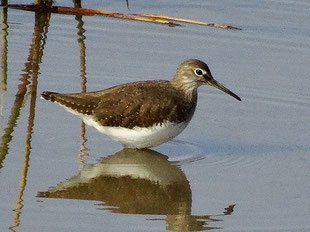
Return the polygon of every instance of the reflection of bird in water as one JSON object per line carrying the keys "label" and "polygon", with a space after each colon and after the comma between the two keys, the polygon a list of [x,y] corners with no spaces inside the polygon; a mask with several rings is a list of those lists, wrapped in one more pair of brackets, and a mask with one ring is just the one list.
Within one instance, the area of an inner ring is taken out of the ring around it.
{"label": "reflection of bird in water", "polygon": [[45,192],[38,192],[37,197],[57,198],[76,199],[102,201],[102,209],[108,209],[114,213],[135,214],[143,214],[166,215],[167,228],[170,230],[202,230],[216,228],[205,226],[209,221],[218,221],[218,219],[212,219],[211,216],[195,216],[191,215],[191,209],[192,199],[190,186],[186,177],[180,168],[168,161],[167,156],[151,150],[144,150],[125,149],[115,154],[102,159],[99,163],[87,165],[85,165],[78,175],[61,183]]}

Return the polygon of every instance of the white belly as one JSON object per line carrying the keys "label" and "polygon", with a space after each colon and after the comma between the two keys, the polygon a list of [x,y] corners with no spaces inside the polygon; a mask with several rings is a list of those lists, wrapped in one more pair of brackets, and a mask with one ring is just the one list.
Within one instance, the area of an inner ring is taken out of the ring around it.
{"label": "white belly", "polygon": [[99,131],[107,135],[111,138],[122,143],[124,147],[129,148],[139,148],[137,149],[153,147],[168,141],[180,134],[184,130],[188,124],[190,120],[180,123],[172,123],[167,121],[159,125],[155,125],[147,128],[135,127],[131,129],[126,128],[122,127],[118,127],[102,126],[90,116],[78,113],[69,108],[59,104],[71,113],[80,116],[87,125],[95,127]]}
{"label": "white belly", "polygon": [[121,142],[124,147],[131,148],[147,148],[159,145],[170,140],[175,137],[179,134],[185,129],[189,122],[190,121],[179,123],[175,123],[167,122],[160,125],[155,125],[151,127],[143,128],[139,127],[135,127],[131,129],[120,127],[116,127],[102,126],[97,122],[92,119],[91,116],[83,116],[82,118],[84,122],[88,125],[95,127],[99,131],[107,135],[113,139]]}

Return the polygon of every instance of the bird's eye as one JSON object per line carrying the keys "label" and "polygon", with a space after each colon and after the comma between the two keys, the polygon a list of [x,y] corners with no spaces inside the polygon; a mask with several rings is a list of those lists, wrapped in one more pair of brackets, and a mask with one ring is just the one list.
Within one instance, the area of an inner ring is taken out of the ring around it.
{"label": "bird's eye", "polygon": [[202,76],[203,74],[203,70],[198,68],[194,70],[194,71],[197,76]]}

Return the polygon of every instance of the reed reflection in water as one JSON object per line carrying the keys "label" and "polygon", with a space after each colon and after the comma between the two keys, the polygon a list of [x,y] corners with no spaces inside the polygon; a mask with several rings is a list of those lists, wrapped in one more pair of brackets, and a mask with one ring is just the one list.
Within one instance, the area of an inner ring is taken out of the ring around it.
{"label": "reed reflection in water", "polygon": [[94,164],[85,165],[76,176],[62,182],[56,186],[46,191],[39,192],[36,197],[49,198],[58,198],[88,200],[101,201],[99,209],[104,210],[108,210],[114,213],[154,215],[153,220],[164,220],[162,219],[156,219],[155,215],[166,215],[165,219],[168,230],[182,231],[192,231],[214,229],[219,229],[220,227],[208,225],[209,223],[223,220],[223,215],[230,215],[233,211],[234,205],[230,205],[224,210],[223,214],[217,215],[203,215],[197,216],[191,214],[192,200],[192,195],[189,182],[181,169],[176,165],[169,161],[167,156],[152,150],[123,149],[123,150],[107,157]]}
{"label": "reed reflection in water", "polygon": [[[16,199],[16,205],[13,210],[13,225],[8,228],[10,231],[14,231],[20,224],[20,219],[23,207],[24,207],[23,200],[24,192],[26,188],[31,150],[31,142],[33,131],[35,115],[35,110],[37,95],[37,88],[40,65],[43,55],[44,46],[49,24],[50,14],[44,13],[35,13],[35,20],[32,41],[29,50],[29,54],[20,78],[20,84],[19,84],[14,103],[13,103],[6,128],[4,128],[1,138],[0,155],[0,174],[3,167],[3,162],[9,152],[9,145],[13,137],[12,134],[17,125],[17,121],[20,115],[20,111],[24,107],[30,95],[28,122],[24,147],[24,158],[20,176],[19,187]],[[6,90],[7,68],[7,44],[8,26],[6,22],[7,18],[7,9],[3,7],[3,44],[5,45],[2,49],[2,88],[1,98],[3,103]]]}

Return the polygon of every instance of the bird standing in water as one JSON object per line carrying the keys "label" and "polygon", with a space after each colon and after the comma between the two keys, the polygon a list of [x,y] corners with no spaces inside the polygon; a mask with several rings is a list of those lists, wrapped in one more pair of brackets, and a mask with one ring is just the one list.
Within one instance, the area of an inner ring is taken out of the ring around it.
{"label": "bird standing in water", "polygon": [[208,67],[204,62],[195,59],[185,60],[177,69],[175,76],[171,81],[165,80],[155,80],[134,82],[116,86],[101,91],[82,93],[74,93],[64,94],[45,91],[40,95],[45,99],[57,103],[73,114],[80,116],[85,123],[96,128],[97,130],[122,143],[124,147],[141,149],[146,148],[153,147],[168,141],[180,134],[186,127],[190,121],[195,111],[197,103],[197,88],[202,85],[208,85],[216,87],[240,101],[239,97],[214,79]]}

